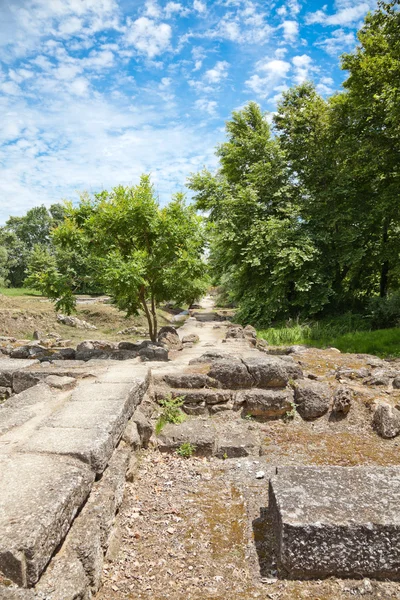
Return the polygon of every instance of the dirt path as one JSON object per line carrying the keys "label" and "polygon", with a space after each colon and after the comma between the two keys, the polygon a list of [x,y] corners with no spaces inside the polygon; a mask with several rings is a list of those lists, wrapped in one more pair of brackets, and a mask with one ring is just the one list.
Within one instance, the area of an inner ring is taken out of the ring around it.
{"label": "dirt path", "polygon": [[[363,437],[366,449],[365,456],[358,448],[357,463],[389,464],[396,460],[398,449],[372,434],[360,433],[357,419],[365,418],[355,411],[349,433],[342,424],[322,422],[315,426],[300,420],[289,425],[279,422],[253,425],[264,432],[266,444],[263,456],[221,460],[214,458],[181,458],[175,454],[165,455],[152,448],[138,455],[135,483],[127,484],[125,496],[119,515],[121,542],[120,549],[104,569],[103,584],[95,600],[141,599],[146,600],[245,600],[256,598],[279,600],[342,600],[358,597],[387,600],[400,599],[400,588],[398,584],[365,580],[356,581],[331,578],[325,581],[290,581],[277,579],[265,510],[268,503],[268,478],[279,464],[340,464],[349,459],[340,444],[340,436]],[[203,303],[199,320],[190,319],[180,330],[181,335],[195,333],[200,336],[200,343],[178,354],[175,360],[176,368],[184,368],[193,356],[198,356],[211,348],[230,352],[236,346],[223,342],[224,328],[213,320],[213,302],[208,297]],[[336,428],[331,430],[337,441],[329,450],[324,446],[327,427]],[[231,416],[217,415],[218,425],[229,429]]]}

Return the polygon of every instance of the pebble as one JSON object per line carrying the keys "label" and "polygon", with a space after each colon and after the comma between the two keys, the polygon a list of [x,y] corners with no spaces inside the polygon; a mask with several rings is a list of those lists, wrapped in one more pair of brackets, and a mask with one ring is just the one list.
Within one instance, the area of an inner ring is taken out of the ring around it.
{"label": "pebble", "polygon": [[258,479],[263,479],[265,476],[265,472],[263,471],[257,471],[255,476],[257,480]]}

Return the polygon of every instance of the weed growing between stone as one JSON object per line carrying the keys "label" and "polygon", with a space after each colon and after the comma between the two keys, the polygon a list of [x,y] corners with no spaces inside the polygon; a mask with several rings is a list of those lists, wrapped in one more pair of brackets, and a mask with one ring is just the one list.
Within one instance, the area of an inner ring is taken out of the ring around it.
{"label": "weed growing between stone", "polygon": [[189,443],[191,442],[186,442],[181,444],[181,445],[177,450],[177,454],[182,457],[185,458],[190,458],[194,453],[196,449],[196,445]]}
{"label": "weed growing between stone", "polygon": [[160,406],[162,407],[162,411],[158,419],[155,427],[155,431],[157,435],[161,432],[163,428],[167,423],[178,424],[183,422],[186,418],[185,414],[183,412],[180,407],[182,406],[184,402],[185,396],[181,396],[174,398],[168,396],[167,398],[159,401]]}

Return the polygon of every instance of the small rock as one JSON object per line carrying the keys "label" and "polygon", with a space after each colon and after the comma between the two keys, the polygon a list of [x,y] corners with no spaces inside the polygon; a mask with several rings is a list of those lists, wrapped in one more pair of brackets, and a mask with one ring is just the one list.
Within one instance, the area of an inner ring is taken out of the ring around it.
{"label": "small rock", "polygon": [[332,410],[334,413],[338,413],[347,414],[350,410],[352,403],[352,397],[353,397],[351,389],[344,386],[339,386],[336,390],[334,394],[333,401]]}
{"label": "small rock", "polygon": [[263,471],[257,471],[255,476],[257,480],[258,479],[263,479],[265,476],[265,472]]}
{"label": "small rock", "polygon": [[396,437],[400,432],[400,411],[390,405],[385,403],[380,403],[377,407],[374,413],[372,426],[382,438],[388,439]]}

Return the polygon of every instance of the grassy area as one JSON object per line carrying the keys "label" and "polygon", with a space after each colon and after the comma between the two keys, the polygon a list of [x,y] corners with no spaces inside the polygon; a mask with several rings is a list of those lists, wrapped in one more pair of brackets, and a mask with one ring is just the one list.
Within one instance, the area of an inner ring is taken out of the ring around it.
{"label": "grassy area", "polygon": [[345,315],[332,320],[308,323],[291,322],[259,331],[258,335],[272,345],[283,345],[302,344],[321,348],[334,347],[344,352],[354,353],[371,354],[383,357],[393,357],[400,356],[400,328],[373,330],[369,329],[367,324],[359,315]]}
{"label": "grassy area", "polygon": [[10,297],[29,296],[41,296],[41,293],[36,290],[31,289],[27,288],[4,288],[0,287],[0,294]]}

